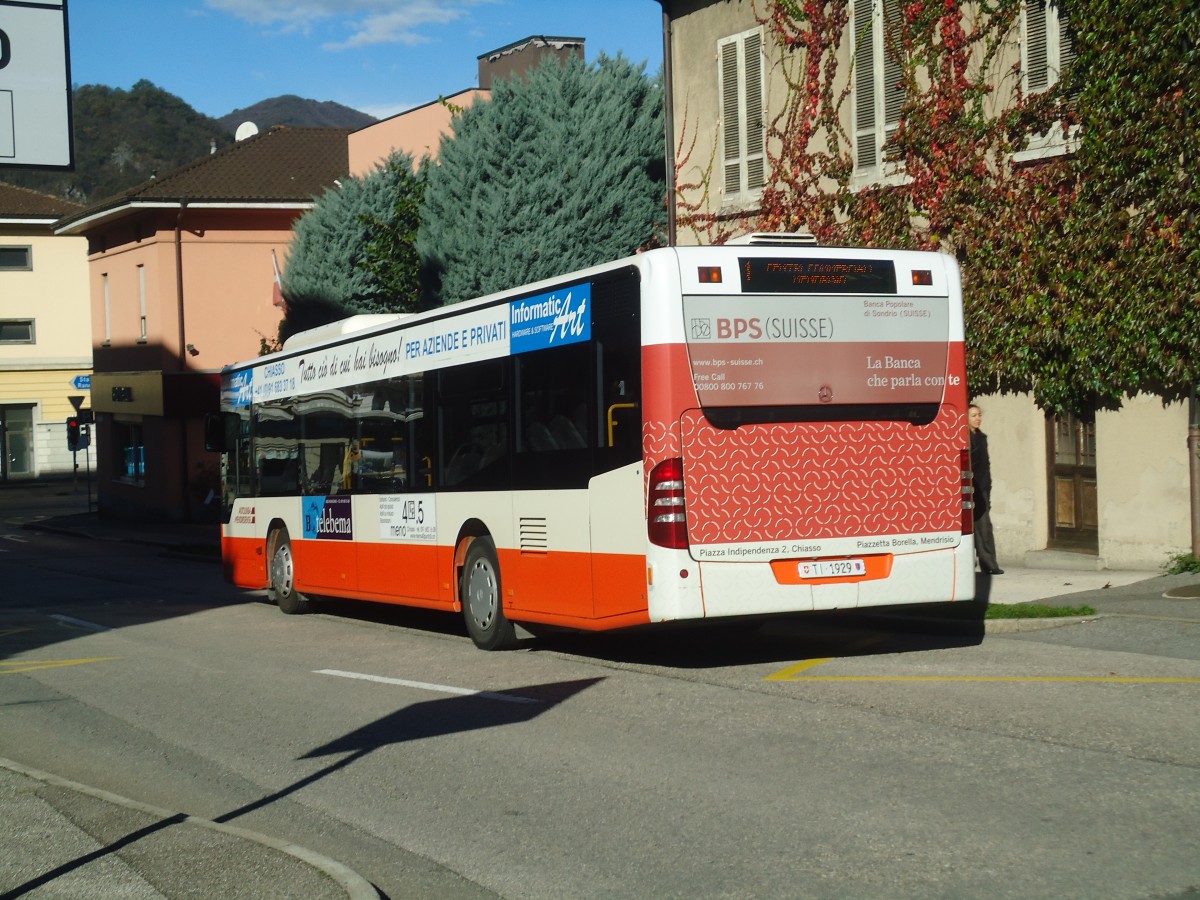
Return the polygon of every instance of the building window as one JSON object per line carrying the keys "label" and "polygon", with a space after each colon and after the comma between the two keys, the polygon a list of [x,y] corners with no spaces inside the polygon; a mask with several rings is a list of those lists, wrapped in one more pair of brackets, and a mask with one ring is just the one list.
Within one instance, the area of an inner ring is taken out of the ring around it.
{"label": "building window", "polygon": [[32,268],[31,247],[27,246],[0,246],[0,270],[9,271],[30,271]]}
{"label": "building window", "polygon": [[139,336],[138,341],[142,343],[146,342],[148,336],[147,325],[147,307],[146,286],[145,269],[143,265],[137,266],[138,280],[139,302]]}
{"label": "building window", "polygon": [[144,482],[144,460],[143,427],[140,422],[115,420],[113,424],[113,438],[115,470],[113,474],[117,480],[138,483]]}
{"label": "building window", "polygon": [[743,204],[755,202],[765,182],[765,95],[762,33],[760,28],[718,40],[718,89],[721,106],[721,156],[723,168],[723,204]]}
{"label": "building window", "polygon": [[111,344],[111,304],[110,283],[108,273],[103,273],[102,278],[103,308],[104,332],[103,345],[107,346]]}
{"label": "building window", "polygon": [[888,30],[898,22],[901,12],[900,0],[854,0],[854,33],[856,37],[854,63],[855,171],[863,180],[874,180],[883,175],[882,162],[887,158],[884,144],[897,129],[905,96],[901,63],[890,50],[886,37]]}
{"label": "building window", "polygon": [[[1059,82],[1075,56],[1074,44],[1063,0],[1028,0],[1022,5],[1021,40],[1022,87],[1027,94],[1043,93]],[[1025,162],[1060,155],[1074,150],[1077,145],[1077,126],[1066,135],[1060,127],[1053,127],[1048,132],[1031,136],[1025,149],[1014,154],[1014,162]]]}
{"label": "building window", "polygon": [[1022,28],[1022,68],[1025,92],[1030,93],[1045,91],[1057,83],[1074,57],[1074,44],[1068,24],[1067,13],[1060,0],[1029,0],[1023,5]]}
{"label": "building window", "polygon": [[36,343],[35,336],[35,320],[29,319],[7,319],[0,321],[0,344],[31,344]]}

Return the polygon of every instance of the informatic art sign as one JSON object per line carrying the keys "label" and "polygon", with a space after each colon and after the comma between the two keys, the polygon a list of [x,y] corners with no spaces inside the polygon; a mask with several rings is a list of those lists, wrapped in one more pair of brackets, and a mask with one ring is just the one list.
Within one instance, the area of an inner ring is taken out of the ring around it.
{"label": "informatic art sign", "polygon": [[74,162],[71,128],[71,88],[67,31],[67,8],[65,0],[57,2],[0,0],[0,165],[68,169],[73,168]]}
{"label": "informatic art sign", "polygon": [[416,324],[332,346],[318,347],[230,374],[222,401],[237,407],[407,375],[413,373],[533,351],[591,339],[591,284],[586,283]]}

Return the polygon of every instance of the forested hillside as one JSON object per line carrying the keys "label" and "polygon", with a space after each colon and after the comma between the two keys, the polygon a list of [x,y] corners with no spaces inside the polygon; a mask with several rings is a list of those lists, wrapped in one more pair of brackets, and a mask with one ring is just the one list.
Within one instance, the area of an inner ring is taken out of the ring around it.
{"label": "forested hillside", "polygon": [[[74,172],[0,168],[0,180],[87,205],[102,200],[157,175],[166,173],[233,141],[233,131],[241,121],[254,121],[262,131],[275,124],[327,127],[357,127],[375,120],[349,108],[290,96],[265,101],[217,120],[198,113],[182,99],[143,79],[128,90],[97,85],[76,86],[73,95],[73,123],[76,166]],[[352,114],[361,120],[338,119]],[[232,127],[222,123],[237,118]]]}
{"label": "forested hillside", "polygon": [[244,122],[253,122],[261,131],[276,125],[300,127],[323,127],[357,129],[377,121],[373,116],[330,101],[309,100],[293,95],[283,95],[261,101],[249,107],[233,111],[217,120],[231,133],[235,133],[238,126]]}

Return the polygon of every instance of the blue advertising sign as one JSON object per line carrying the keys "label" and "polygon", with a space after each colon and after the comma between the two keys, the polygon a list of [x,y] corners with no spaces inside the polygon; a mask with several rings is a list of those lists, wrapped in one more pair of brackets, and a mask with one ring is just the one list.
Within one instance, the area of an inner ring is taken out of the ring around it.
{"label": "blue advertising sign", "polygon": [[247,407],[251,405],[253,389],[253,370],[248,369],[233,374],[230,381],[232,392],[230,403],[234,408]]}
{"label": "blue advertising sign", "polygon": [[77,375],[70,381],[73,388],[77,390],[90,390],[91,386],[91,374],[85,375]]}
{"label": "blue advertising sign", "polygon": [[589,340],[591,335],[591,283],[584,283],[511,302],[509,306],[509,325],[511,353],[515,354]]}
{"label": "blue advertising sign", "polygon": [[307,496],[303,498],[303,535],[305,539],[353,540],[351,498],[348,494],[338,496]]}

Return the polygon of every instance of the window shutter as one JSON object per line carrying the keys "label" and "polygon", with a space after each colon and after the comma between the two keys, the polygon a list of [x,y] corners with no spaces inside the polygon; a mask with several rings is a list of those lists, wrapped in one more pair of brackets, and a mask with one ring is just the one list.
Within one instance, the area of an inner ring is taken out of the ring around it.
{"label": "window shutter", "polygon": [[883,61],[883,91],[885,115],[884,121],[885,139],[893,133],[898,125],[905,96],[905,88],[902,83],[903,69],[901,62],[889,49],[887,35],[895,37],[900,25],[900,0],[884,0],[883,6],[884,20],[884,28],[880,43]]}
{"label": "window shutter", "polygon": [[761,34],[754,33],[747,36],[744,46],[744,59],[746,104],[745,111],[747,174],[747,188],[752,191],[761,188],[765,182],[765,138],[762,42]]}
{"label": "window shutter", "polygon": [[740,110],[738,92],[738,49],[736,39],[722,45],[720,49],[720,63],[722,110],[724,182],[726,195],[739,193],[741,188],[741,145]]}
{"label": "window shutter", "polygon": [[857,35],[855,58],[856,165],[860,168],[872,168],[878,161],[875,133],[875,104],[874,25],[872,0],[854,0],[854,18]]}
{"label": "window shutter", "polygon": [[[1063,77],[1075,59],[1075,52],[1073,34],[1071,29],[1067,11],[1064,7],[1063,0],[1059,0],[1057,7],[1058,19],[1059,52],[1058,69],[1059,78]],[[1078,93],[1077,88],[1070,96],[1077,97]]]}
{"label": "window shutter", "polygon": [[1049,84],[1048,79],[1047,0],[1027,0],[1025,7],[1026,41],[1026,91],[1033,92],[1045,90]]}

